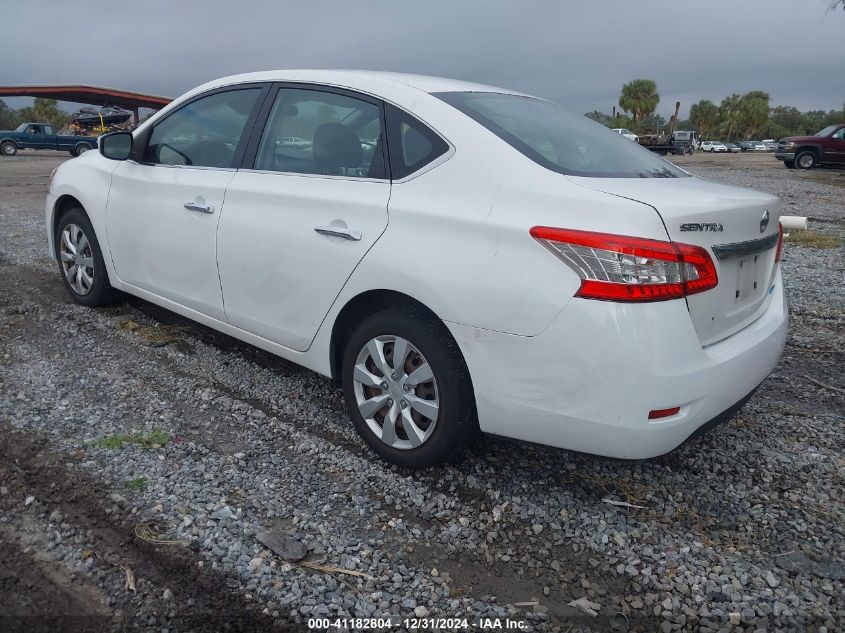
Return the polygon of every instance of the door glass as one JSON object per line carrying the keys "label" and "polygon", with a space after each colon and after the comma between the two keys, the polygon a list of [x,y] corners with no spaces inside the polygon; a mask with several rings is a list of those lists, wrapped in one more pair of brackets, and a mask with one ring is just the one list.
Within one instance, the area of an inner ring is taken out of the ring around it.
{"label": "door glass", "polygon": [[385,178],[382,135],[381,108],[370,102],[340,94],[304,89],[282,88],[278,92],[260,143],[255,162],[255,169],[294,173],[376,178]]}
{"label": "door glass", "polygon": [[144,162],[155,164],[196,166],[226,168],[233,167],[233,161],[247,121],[252,111],[261,89],[256,87],[216,93],[196,100],[177,110],[155,126],[144,154]]}

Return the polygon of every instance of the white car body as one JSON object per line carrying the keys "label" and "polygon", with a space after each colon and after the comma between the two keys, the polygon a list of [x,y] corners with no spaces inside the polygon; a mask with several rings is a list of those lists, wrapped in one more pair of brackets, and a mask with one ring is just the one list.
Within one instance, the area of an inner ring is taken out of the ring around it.
{"label": "white car body", "polygon": [[639,138],[638,135],[634,134],[629,130],[625,128],[614,128],[611,130],[633,141],[638,142]]}
{"label": "white car body", "polygon": [[728,148],[723,144],[719,142],[715,141],[703,141],[700,146],[700,151],[705,152],[728,152]]}
{"label": "white car body", "polygon": [[[779,231],[780,201],[771,195],[688,177],[664,178],[619,178],[563,175],[536,163],[462,112],[430,93],[456,92],[518,93],[446,79],[376,72],[316,71],[255,72],[208,82],[173,102],[135,130],[136,139],[192,97],[220,87],[249,83],[288,82],[337,87],[378,98],[414,115],[448,141],[449,152],[410,176],[395,181],[140,163],[110,160],[94,151],[62,164],[52,178],[45,209],[50,254],[55,259],[54,231],[58,212],[75,200],[86,210],[98,238],[111,285],[329,377],[339,377],[333,340],[335,322],[354,301],[389,293],[424,305],[446,325],[466,362],[472,381],[479,426],[485,432],[598,455],[637,459],[661,455],[677,447],[703,427],[730,416],[772,370],[786,344],[787,308],[773,242]],[[691,244],[710,253],[719,281],[713,289],[672,300],[635,303],[577,297],[583,279],[529,233],[533,227],[556,227]],[[352,241],[314,232],[321,225],[360,231],[364,239]],[[184,210],[185,200],[209,205],[211,214]],[[650,412],[676,408],[676,412],[650,419]],[[721,244],[727,256],[714,256]],[[765,250],[751,248],[765,240]]]}

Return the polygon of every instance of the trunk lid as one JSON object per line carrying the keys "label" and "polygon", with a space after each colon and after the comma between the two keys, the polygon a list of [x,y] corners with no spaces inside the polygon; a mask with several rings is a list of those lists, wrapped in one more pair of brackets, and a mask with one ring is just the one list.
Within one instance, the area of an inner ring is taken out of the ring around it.
{"label": "trunk lid", "polygon": [[752,190],[713,183],[696,177],[680,178],[601,178],[567,177],[578,185],[641,202],[654,208],[661,218],[671,241],[704,247],[712,257],[718,273],[718,285],[710,290],[688,296],[687,303],[692,321],[702,346],[710,345],[731,336],[757,319],[768,306],[773,278],[780,212],[780,203],[777,197]]}

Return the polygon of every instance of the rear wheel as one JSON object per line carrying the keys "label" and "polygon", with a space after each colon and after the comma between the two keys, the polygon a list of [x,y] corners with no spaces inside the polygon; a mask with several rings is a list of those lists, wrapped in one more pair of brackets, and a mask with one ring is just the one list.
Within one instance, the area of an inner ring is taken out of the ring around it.
{"label": "rear wheel", "polygon": [[73,152],[73,156],[79,156],[92,148],[89,145],[84,143],[79,143],[75,148]]}
{"label": "rear wheel", "polygon": [[74,208],[63,215],[58,224],[55,237],[55,251],[64,284],[71,297],[78,303],[90,307],[101,306],[113,302],[118,293],[110,286],[106,269],[100,248],[93,227],[84,211],[80,208]]}
{"label": "rear wheel", "polygon": [[15,143],[11,141],[4,141],[0,146],[0,153],[5,156],[14,156],[17,152],[17,147]]}
{"label": "rear wheel", "polygon": [[478,434],[472,386],[463,358],[446,327],[419,308],[394,308],[376,314],[363,321],[349,338],[343,359],[342,380],[347,409],[358,432],[372,449],[386,461],[401,466],[415,468],[430,466],[460,452]]}
{"label": "rear wheel", "polygon": [[803,169],[811,169],[817,165],[817,159],[815,153],[806,149],[805,151],[800,152],[796,155],[794,163],[796,168]]}

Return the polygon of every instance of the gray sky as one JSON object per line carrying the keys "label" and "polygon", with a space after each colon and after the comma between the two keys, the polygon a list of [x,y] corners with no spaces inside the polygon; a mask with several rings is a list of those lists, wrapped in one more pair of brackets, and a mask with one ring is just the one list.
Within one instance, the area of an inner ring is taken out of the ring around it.
{"label": "gray sky", "polygon": [[[682,117],[693,102],[706,97],[718,103],[728,93],[760,89],[770,92],[773,105],[786,104],[805,109],[840,109],[845,99],[845,11],[827,11],[827,0],[647,0],[479,2],[466,0],[273,2],[268,0],[147,0],[119,2],[0,0],[4,42],[0,62],[0,85],[83,83],[175,96],[207,80],[234,73],[279,68],[361,68],[433,74],[509,87],[557,101],[576,111],[611,111],[623,83],[634,78],[654,78],[661,96],[658,112],[668,116],[677,100],[682,102]],[[7,100],[15,108],[28,101]]]}

